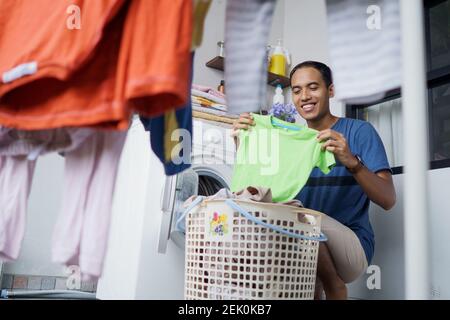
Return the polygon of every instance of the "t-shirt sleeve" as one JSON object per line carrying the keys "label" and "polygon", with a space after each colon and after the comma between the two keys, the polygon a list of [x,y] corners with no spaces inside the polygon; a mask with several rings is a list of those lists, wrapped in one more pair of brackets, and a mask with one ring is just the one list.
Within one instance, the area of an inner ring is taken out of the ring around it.
{"label": "t-shirt sleeve", "polygon": [[318,144],[319,152],[318,160],[315,166],[319,168],[324,174],[328,174],[335,165],[336,164],[334,154],[329,151],[325,150],[325,151],[320,150],[322,144]]}
{"label": "t-shirt sleeve", "polygon": [[355,139],[357,150],[351,152],[358,154],[361,158],[365,166],[371,171],[375,173],[384,170],[392,171],[388,161],[385,149],[382,141],[379,135],[373,126],[368,122],[366,122],[358,129],[356,135]]}

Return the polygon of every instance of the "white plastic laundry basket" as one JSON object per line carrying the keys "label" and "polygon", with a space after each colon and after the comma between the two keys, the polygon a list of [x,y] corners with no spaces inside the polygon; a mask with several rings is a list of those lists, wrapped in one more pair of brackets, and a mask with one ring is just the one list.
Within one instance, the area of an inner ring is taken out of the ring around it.
{"label": "white plastic laundry basket", "polygon": [[227,299],[250,299],[254,300],[265,299],[313,299],[314,293],[319,241],[326,241],[326,237],[320,233],[321,217],[319,212],[286,205],[237,200],[204,200],[199,196],[186,211],[186,249],[185,272],[185,299],[212,299],[216,300]]}

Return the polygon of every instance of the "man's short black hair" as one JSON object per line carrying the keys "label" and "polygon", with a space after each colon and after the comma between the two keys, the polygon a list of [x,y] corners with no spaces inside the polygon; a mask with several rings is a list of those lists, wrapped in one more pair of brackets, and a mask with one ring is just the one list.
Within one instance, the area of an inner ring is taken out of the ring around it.
{"label": "man's short black hair", "polygon": [[292,81],[292,78],[295,72],[299,69],[307,67],[311,67],[317,70],[321,73],[323,80],[324,80],[327,87],[328,88],[333,82],[331,69],[325,64],[320,62],[314,61],[305,61],[303,62],[298,64],[294,67],[290,73],[290,81]]}

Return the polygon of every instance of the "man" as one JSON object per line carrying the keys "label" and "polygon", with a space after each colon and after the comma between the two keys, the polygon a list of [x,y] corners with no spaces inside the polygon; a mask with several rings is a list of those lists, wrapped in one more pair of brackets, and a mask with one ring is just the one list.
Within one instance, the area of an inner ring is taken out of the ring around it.
{"label": "man", "polygon": [[[313,170],[307,183],[297,197],[308,208],[325,213],[322,219],[322,231],[328,236],[328,242],[320,242],[317,273],[316,298],[320,298],[323,288],[327,299],[347,299],[346,283],[353,282],[365,271],[373,256],[374,250],[374,235],[370,224],[368,211],[370,200],[386,210],[392,209],[396,201],[396,194],[391,175],[391,171],[381,139],[370,123],[358,120],[336,117],[330,113],[329,101],[334,95],[331,69],[323,63],[312,61],[306,61],[295,66],[290,75],[292,94],[292,99],[300,115],[306,120],[308,127],[318,131],[317,139],[323,143],[322,147],[335,155],[336,165],[328,175],[323,174],[317,167]],[[245,129],[254,124],[250,114],[245,113],[234,123],[234,130]]]}

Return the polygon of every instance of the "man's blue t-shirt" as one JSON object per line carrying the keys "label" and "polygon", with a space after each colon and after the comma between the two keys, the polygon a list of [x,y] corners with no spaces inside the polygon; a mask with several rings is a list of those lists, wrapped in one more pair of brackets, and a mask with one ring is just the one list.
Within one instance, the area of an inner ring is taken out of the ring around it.
{"label": "man's blue t-shirt", "polygon": [[[369,219],[369,199],[350,172],[336,159],[336,165],[327,176],[317,168],[313,170],[307,183],[296,198],[303,202],[305,207],[325,213],[353,230],[359,239],[365,252],[369,265],[374,253],[374,234]],[[365,166],[374,173],[384,170],[391,171],[383,144],[377,132],[370,123],[359,120],[344,118],[340,118],[331,129],[341,133],[345,136],[351,152],[361,158]]]}

